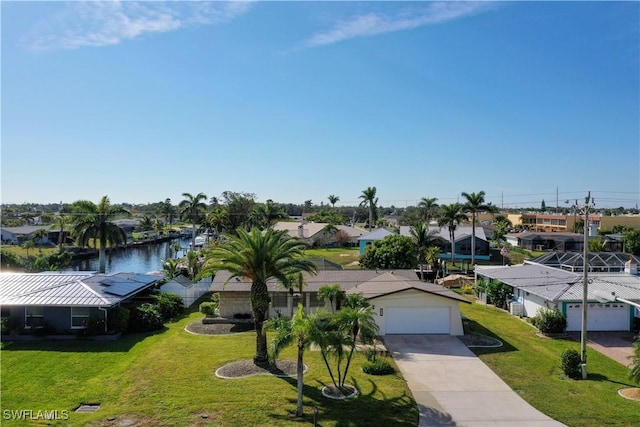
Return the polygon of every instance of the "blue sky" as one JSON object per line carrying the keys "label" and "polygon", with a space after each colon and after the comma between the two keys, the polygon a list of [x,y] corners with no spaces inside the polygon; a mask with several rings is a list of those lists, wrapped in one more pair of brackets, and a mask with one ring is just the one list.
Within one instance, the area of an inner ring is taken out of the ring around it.
{"label": "blue sky", "polygon": [[2,2],[2,203],[97,201],[105,194],[114,202],[148,203],[170,198],[177,204],[186,192],[218,196],[226,190],[256,193],[259,201],[327,203],[328,194],[340,196],[339,205],[354,205],[365,187],[376,186],[381,206],[414,206],[421,197],[437,197],[442,204],[457,201],[461,192],[485,191],[489,202],[510,207],[564,204],[567,199],[582,201],[590,189],[597,206],[634,206],[640,202],[640,2],[171,2]]}

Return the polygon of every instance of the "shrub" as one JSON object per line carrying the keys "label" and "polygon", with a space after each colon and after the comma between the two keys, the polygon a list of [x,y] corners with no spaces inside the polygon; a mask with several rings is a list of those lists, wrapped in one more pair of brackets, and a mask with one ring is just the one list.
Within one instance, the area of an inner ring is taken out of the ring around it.
{"label": "shrub", "polygon": [[576,350],[570,349],[563,352],[561,356],[561,365],[562,369],[566,376],[575,379],[579,378],[581,375],[581,358],[579,354]]}
{"label": "shrub", "polygon": [[567,325],[566,317],[557,309],[542,308],[533,319],[533,323],[542,333],[547,334],[562,333],[565,329]]}
{"label": "shrub", "polygon": [[85,328],[82,330],[81,334],[85,336],[92,336],[101,335],[105,334],[106,330],[106,320],[102,317],[89,317],[84,323]]}
{"label": "shrub", "polygon": [[205,302],[207,301],[203,302],[199,305],[199,311],[204,314],[208,316],[215,316],[217,313],[217,304],[213,302]]}
{"label": "shrub", "polygon": [[136,307],[131,310],[130,329],[133,332],[142,332],[158,330],[162,328],[163,324],[162,316],[157,306],[149,303],[145,303]]}
{"label": "shrub", "polygon": [[178,316],[182,314],[184,310],[184,306],[182,298],[178,295],[174,293],[161,293],[154,296],[159,311],[164,321]]}
{"label": "shrub", "polygon": [[386,375],[391,374],[395,372],[394,368],[387,358],[377,358],[372,361],[368,361],[364,363],[362,368],[365,373],[372,375]]}
{"label": "shrub", "polygon": [[20,331],[21,327],[21,323],[19,318],[15,317],[1,317],[1,334],[4,335],[10,334],[14,334]]}
{"label": "shrub", "polygon": [[129,309],[122,307],[114,307],[110,312],[108,318],[108,330],[115,332],[127,332],[129,325],[130,318],[131,314]]}

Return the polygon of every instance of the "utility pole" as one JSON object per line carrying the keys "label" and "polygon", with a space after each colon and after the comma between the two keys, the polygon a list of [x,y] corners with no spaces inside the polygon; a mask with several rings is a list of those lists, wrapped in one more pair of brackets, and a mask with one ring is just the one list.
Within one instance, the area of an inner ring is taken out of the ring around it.
{"label": "utility pole", "polygon": [[587,326],[588,274],[589,265],[588,254],[588,241],[589,219],[588,220],[589,211],[592,201],[589,191],[585,200],[585,204],[583,208],[584,216],[583,258],[583,285],[582,308],[581,342],[581,361],[582,379],[587,379]]}

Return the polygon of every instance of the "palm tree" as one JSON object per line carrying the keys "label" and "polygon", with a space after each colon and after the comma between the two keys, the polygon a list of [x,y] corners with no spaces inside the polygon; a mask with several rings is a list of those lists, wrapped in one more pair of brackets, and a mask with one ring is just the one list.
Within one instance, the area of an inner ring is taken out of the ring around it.
{"label": "palm tree", "polygon": [[631,363],[629,366],[630,370],[629,374],[629,378],[634,381],[640,386],[640,336],[637,337],[633,346],[634,348],[633,354],[629,358],[631,359]]}
{"label": "palm tree", "polygon": [[437,202],[438,198],[425,198],[423,197],[418,204],[418,208],[419,208],[422,214],[423,218],[426,223],[428,228],[430,222],[437,214],[437,210],[439,206],[436,202]]}
{"label": "palm tree", "polygon": [[471,265],[475,267],[475,230],[477,214],[480,211],[494,211],[495,208],[485,203],[485,191],[481,191],[478,193],[470,193],[462,192],[461,195],[466,199],[466,203],[463,205],[463,209],[468,212],[471,212],[472,216],[472,229],[471,252]]}
{"label": "palm tree", "polygon": [[111,205],[108,196],[104,196],[97,205],[90,201],[86,200],[81,200],[74,203],[74,210],[79,214],[76,218],[73,233],[79,246],[84,247],[88,245],[89,240],[94,239],[94,247],[96,238],[99,243],[99,273],[105,273],[106,269],[106,248],[108,246],[126,243],[126,234],[122,229],[111,221],[123,217],[127,217],[130,215],[129,211],[120,206]]}
{"label": "palm tree", "polygon": [[65,229],[67,225],[69,225],[71,220],[69,216],[60,214],[56,218],[56,223],[59,228],[58,244],[59,250],[60,251],[62,251],[63,244],[65,241]]}
{"label": "palm tree", "polygon": [[335,203],[336,203],[340,200],[339,196],[331,195],[329,195],[328,198],[329,201],[332,206],[332,208],[335,208]]}
{"label": "palm tree", "polygon": [[369,187],[365,190],[363,190],[362,194],[358,197],[363,200],[360,202],[359,206],[368,207],[369,213],[369,229],[372,230],[374,220],[377,215],[377,206],[378,199],[376,195],[377,190],[376,187]]}
{"label": "palm tree", "polygon": [[295,342],[297,345],[297,404],[296,415],[299,417],[303,416],[303,392],[304,384],[303,380],[304,368],[304,350],[309,348],[311,343],[310,337],[315,321],[315,313],[305,317],[304,309],[302,304],[298,304],[298,309],[290,319],[285,317],[273,318],[267,320],[264,325],[264,331],[274,331],[275,333],[270,346],[271,350],[270,361],[273,365],[281,350]]}
{"label": "palm tree", "polygon": [[373,317],[373,308],[369,306],[354,308],[344,307],[337,313],[335,321],[344,332],[350,337],[351,347],[347,359],[343,375],[339,374],[340,382],[340,387],[344,389],[344,385],[358,338],[365,344],[370,344],[374,342],[378,331],[378,327]]}
{"label": "palm tree", "polygon": [[[281,285],[286,289],[287,289],[290,295],[293,299],[295,291],[296,292],[302,297],[302,291],[305,284],[305,280],[304,275],[302,271],[298,271],[287,275],[285,281],[281,282]],[[294,305],[292,302],[291,311],[291,317],[293,317],[293,309]]]}
{"label": "palm tree", "polygon": [[146,214],[139,220],[138,227],[143,231],[150,231],[153,229],[154,217],[148,214]]}
{"label": "palm tree", "polygon": [[215,230],[217,239],[219,237],[223,229],[226,225],[228,221],[228,212],[226,207],[220,206],[215,206],[207,216],[206,221],[207,225],[211,227]]}
{"label": "palm tree", "polygon": [[48,231],[45,229],[39,229],[33,232],[32,238],[37,243],[40,250],[40,252],[42,248],[42,244],[45,238],[48,237]]}
{"label": "palm tree", "polygon": [[440,259],[440,248],[436,246],[431,246],[427,248],[424,255],[425,257],[425,262],[430,266],[431,270],[436,272],[436,279],[437,277],[438,267],[439,267],[438,263]]}
{"label": "palm tree", "polygon": [[454,263],[455,257],[455,232],[457,225],[466,220],[467,219],[466,215],[462,211],[463,205],[456,203],[448,205],[441,205],[441,210],[439,214],[438,223],[440,227],[446,226],[448,228],[451,244],[451,262]]}
{"label": "palm tree", "polygon": [[166,281],[170,281],[181,274],[181,268],[177,259],[170,258],[165,261],[162,266]]}
{"label": "palm tree", "polygon": [[249,232],[239,227],[234,235],[228,235],[226,240],[219,245],[207,249],[205,253],[205,260],[201,274],[202,277],[213,274],[219,270],[227,270],[230,274],[230,279],[237,278],[244,278],[251,281],[250,300],[255,323],[256,337],[256,354],[253,361],[260,366],[268,362],[266,336],[263,332],[263,324],[268,316],[269,298],[267,283],[270,279],[275,279],[282,283],[287,281],[288,275],[301,271],[312,273],[317,272],[317,267],[311,260],[301,258],[306,244],[299,239],[289,237],[285,231],[277,231],[270,228],[263,233],[259,228],[254,228]]}
{"label": "palm tree", "polygon": [[191,220],[193,228],[192,229],[192,249],[195,249],[196,225],[202,212],[206,211],[207,207],[204,201],[208,198],[205,194],[201,192],[194,196],[191,194],[186,192],[181,195],[186,198],[179,203],[180,216],[185,219]]}
{"label": "palm tree", "polygon": [[171,198],[168,198],[163,202],[162,207],[162,213],[164,216],[165,223],[169,225],[173,223],[173,218],[175,214],[175,209],[171,202]]}
{"label": "palm tree", "polygon": [[423,266],[426,262],[426,253],[428,249],[436,244],[437,239],[435,231],[430,231],[428,227],[428,223],[423,223],[421,222],[410,228],[410,235],[418,250],[418,260],[420,268],[420,280],[424,280],[423,271]]}
{"label": "palm tree", "polygon": [[29,257],[29,249],[33,248],[35,245],[33,240],[27,240],[22,243],[21,247],[26,250],[26,256]]}
{"label": "palm tree", "polygon": [[341,288],[339,284],[334,284],[330,285],[325,285],[320,287],[317,294],[318,299],[325,301],[329,301],[331,310],[334,314],[337,310],[339,310],[342,303],[345,298],[345,291]]}

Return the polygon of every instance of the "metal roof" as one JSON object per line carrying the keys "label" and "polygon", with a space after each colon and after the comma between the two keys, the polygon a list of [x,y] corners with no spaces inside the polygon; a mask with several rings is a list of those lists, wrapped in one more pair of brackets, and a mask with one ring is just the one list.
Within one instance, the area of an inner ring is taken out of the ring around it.
{"label": "metal roof", "polygon": [[[523,290],[551,301],[581,301],[583,292],[583,274],[537,264],[525,264],[508,267],[490,267],[476,266],[476,272],[478,276],[494,279],[516,288]],[[588,272],[588,278],[589,282],[587,290],[587,297],[589,301],[598,301],[592,291],[599,289],[615,293],[618,297],[636,301],[640,301],[640,276],[626,273],[604,273]]]}
{"label": "metal roof", "polygon": [[[617,252],[588,252],[588,259],[590,271],[620,271],[624,270],[624,264],[630,260],[640,265],[640,258],[627,253]],[[583,267],[583,256],[582,252],[550,252],[536,258],[524,261],[525,264],[539,264],[562,269],[574,271],[582,271]]]}
{"label": "metal roof", "polygon": [[379,229],[363,235],[358,238],[358,240],[370,241],[371,240],[381,240],[390,235],[396,234],[390,231],[385,228],[379,228]]}
{"label": "metal roof", "polygon": [[[26,305],[37,306],[112,306],[151,286],[158,281],[159,277],[125,273],[107,274],[85,273],[76,272],[70,273],[47,272],[43,273],[0,273],[0,305],[22,306]],[[115,294],[107,292],[108,287],[101,283],[106,280],[113,280],[120,285],[122,291]],[[126,283],[126,289],[122,287]]]}

